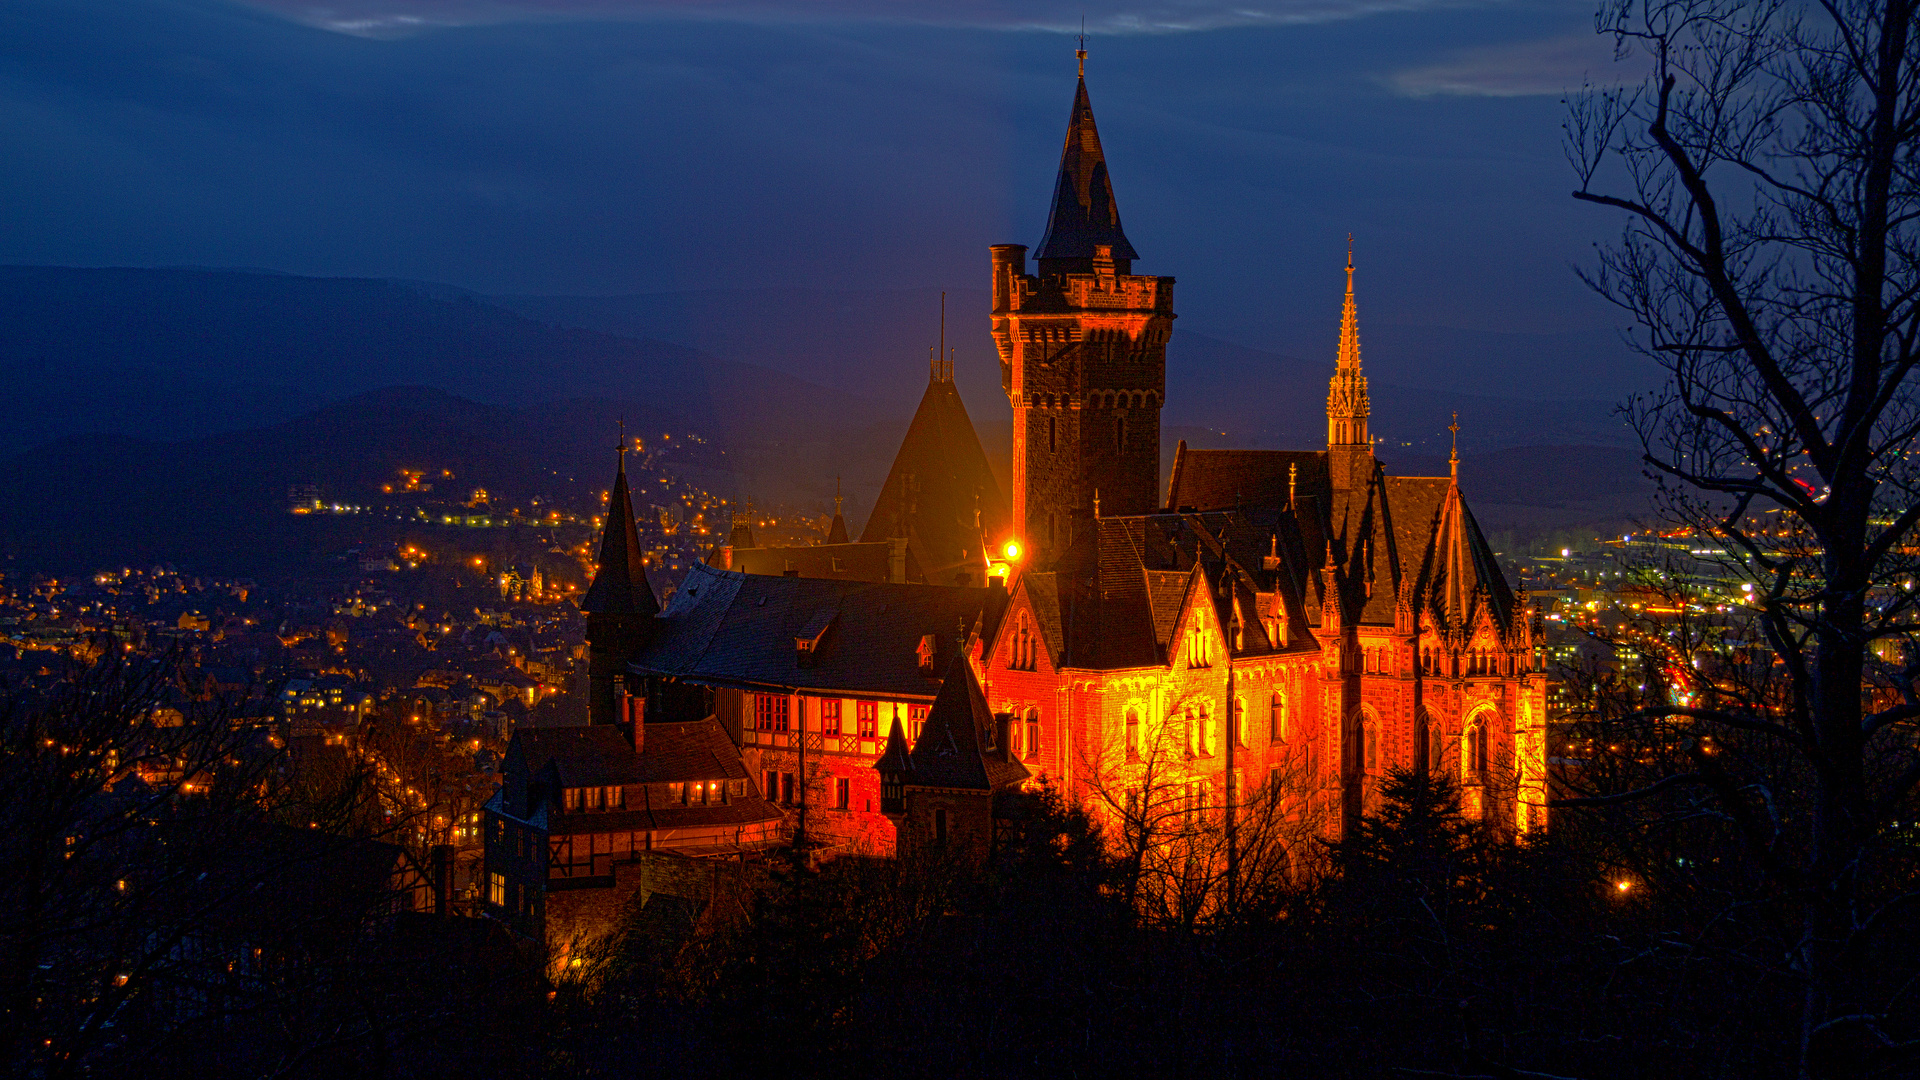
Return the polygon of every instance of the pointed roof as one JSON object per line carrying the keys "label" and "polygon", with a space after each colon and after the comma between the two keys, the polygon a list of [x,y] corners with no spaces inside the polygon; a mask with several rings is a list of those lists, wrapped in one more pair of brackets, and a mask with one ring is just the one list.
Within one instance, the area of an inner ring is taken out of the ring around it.
{"label": "pointed roof", "polygon": [[912,768],[910,757],[911,751],[909,743],[904,734],[898,708],[896,704],[883,755],[874,765],[875,770],[885,773],[911,774]]}
{"label": "pointed roof", "polygon": [[985,543],[998,542],[1010,526],[1010,513],[955,384],[945,380],[930,380],[860,538],[861,543],[879,542],[903,536],[908,540],[909,579],[940,585],[954,584],[957,573],[969,573],[969,584],[984,585]]}
{"label": "pointed roof", "polygon": [[834,498],[835,510],[826,540],[826,544],[849,544],[849,536],[845,520],[842,513],[843,505],[843,497],[839,491],[839,482],[837,478],[836,483],[836,494]]}
{"label": "pointed roof", "polygon": [[580,606],[584,612],[652,616],[659,612],[659,605],[647,579],[625,471],[622,447],[615,483],[611,493],[594,578]]}
{"label": "pointed roof", "polygon": [[1031,774],[1004,746],[988,750],[995,721],[971,666],[962,653],[950,662],[945,680],[910,755],[911,782],[919,786],[994,791],[1027,779]]}
{"label": "pointed roof", "polygon": [[1084,78],[1080,78],[1067,130],[1048,227],[1035,255],[1038,260],[1094,258],[1097,245],[1110,245],[1112,258],[1123,261],[1139,258],[1123,232],[1105,159],[1099,139]]}

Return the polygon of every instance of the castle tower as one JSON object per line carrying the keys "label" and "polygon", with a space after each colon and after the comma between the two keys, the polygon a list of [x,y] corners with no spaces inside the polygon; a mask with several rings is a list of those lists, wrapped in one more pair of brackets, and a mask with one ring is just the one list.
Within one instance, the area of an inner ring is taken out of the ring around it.
{"label": "castle tower", "polygon": [[1327,408],[1330,477],[1335,490],[1363,490],[1373,471],[1373,450],[1368,427],[1370,409],[1366,377],[1362,374],[1354,285],[1354,266],[1350,244],[1346,272],[1346,285],[1336,370],[1331,380]]}
{"label": "castle tower", "polygon": [[624,466],[624,439],[614,486],[611,492],[594,577],[580,605],[587,617],[588,673],[589,682],[588,715],[590,724],[622,723],[631,718],[620,715],[620,698],[626,691],[624,684],[628,663],[646,643],[649,629],[659,607],[646,576]]}
{"label": "castle tower", "polygon": [[1014,407],[1012,528],[1025,542],[1034,565],[1048,564],[1068,547],[1076,519],[1090,519],[1096,490],[1105,514],[1147,514],[1157,507],[1161,407],[1165,389],[1165,346],[1171,331],[1173,278],[1132,275],[1136,252],[1123,233],[1086,86],[1083,67],[1071,112],[1046,234],[1035,254],[1037,274],[1027,274],[1025,245],[996,245],[992,249],[992,328],[1001,363],[1003,388]]}

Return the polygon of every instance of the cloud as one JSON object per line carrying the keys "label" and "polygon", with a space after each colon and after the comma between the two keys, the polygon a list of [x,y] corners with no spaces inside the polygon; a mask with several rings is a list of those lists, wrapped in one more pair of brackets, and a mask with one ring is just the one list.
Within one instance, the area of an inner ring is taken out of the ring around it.
{"label": "cloud", "polygon": [[1413,97],[1444,96],[1507,97],[1558,95],[1586,84],[1612,85],[1639,80],[1642,71],[1632,57],[1616,62],[1613,40],[1591,32],[1540,40],[1461,50],[1444,62],[1402,70],[1385,78],[1388,85],[1401,95]]}
{"label": "cloud", "polygon": [[1088,17],[1084,4],[1047,0],[671,0],[241,0],[251,6],[309,25],[363,37],[397,37],[437,28],[527,21],[680,19],[685,20],[735,20],[776,23],[864,22],[1020,30],[1074,31],[1082,25],[1095,34],[1188,32],[1238,26],[1275,26],[1333,22],[1389,12],[1482,5],[1474,0],[1256,0],[1238,5],[1227,0],[1155,0]]}

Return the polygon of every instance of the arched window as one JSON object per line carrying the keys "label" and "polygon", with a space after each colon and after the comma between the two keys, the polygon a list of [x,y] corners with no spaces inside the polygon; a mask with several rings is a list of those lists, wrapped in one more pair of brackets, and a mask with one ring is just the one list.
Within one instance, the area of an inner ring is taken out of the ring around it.
{"label": "arched window", "polygon": [[1029,708],[1026,719],[1026,738],[1025,755],[1030,760],[1037,757],[1041,748],[1041,727],[1040,714],[1037,708]]}
{"label": "arched window", "polygon": [[1231,704],[1232,714],[1230,727],[1233,746],[1245,748],[1248,744],[1246,728],[1246,708],[1244,698],[1235,698]]}
{"label": "arched window", "polygon": [[1363,718],[1363,768],[1369,774],[1375,774],[1378,770],[1378,750],[1379,734],[1377,721],[1372,715],[1366,714]]}
{"label": "arched window", "polygon": [[1210,757],[1214,755],[1217,741],[1215,727],[1215,720],[1211,713],[1210,704],[1204,702],[1199,705],[1198,718],[1198,746],[1200,757]]}
{"label": "arched window", "polygon": [[1056,418],[1049,415],[1046,419],[1047,448],[1050,453],[1057,450],[1057,429]]}
{"label": "arched window", "polygon": [[1130,707],[1125,712],[1125,751],[1128,760],[1133,761],[1139,760],[1141,756],[1141,741],[1140,719],[1138,710]]}
{"label": "arched window", "polygon": [[1290,738],[1289,721],[1284,694],[1280,688],[1275,687],[1271,694],[1270,711],[1270,741],[1277,744],[1287,742]]}

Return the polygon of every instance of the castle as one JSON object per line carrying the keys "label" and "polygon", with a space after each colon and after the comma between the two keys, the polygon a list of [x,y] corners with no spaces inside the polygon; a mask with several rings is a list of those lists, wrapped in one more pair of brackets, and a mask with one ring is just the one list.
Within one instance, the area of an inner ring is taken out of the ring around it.
{"label": "castle", "polygon": [[[647,586],[623,486],[617,483],[595,581],[587,596],[591,725],[624,725],[636,753],[656,740],[634,737],[653,723],[713,725],[738,752],[739,768],[706,767],[739,790],[738,837],[700,833],[699,853],[738,851],[772,842],[763,806],[785,814],[788,832],[817,849],[887,853],[900,843],[944,843],[990,853],[1004,797],[1042,780],[1110,818],[1154,786],[1177,789],[1190,809],[1231,815],[1263,791],[1332,835],[1369,810],[1389,770],[1422,766],[1457,777],[1469,815],[1508,835],[1546,827],[1545,675],[1536,669],[1527,602],[1510,588],[1452,476],[1392,477],[1374,454],[1350,253],[1324,450],[1177,450],[1164,499],[1159,492],[1159,446],[1175,279],[1136,274],[1081,67],[1046,232],[1029,266],[1026,246],[992,246],[992,332],[1014,417],[1011,499],[1002,496],[950,376],[940,361],[859,544],[838,517],[824,550],[756,548],[744,532],[691,572],[663,609]],[[647,836],[625,850],[663,850],[670,838]],[[679,778],[686,764],[630,771]]]}

